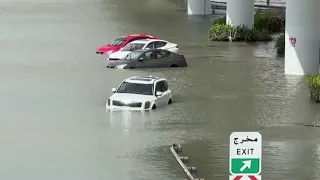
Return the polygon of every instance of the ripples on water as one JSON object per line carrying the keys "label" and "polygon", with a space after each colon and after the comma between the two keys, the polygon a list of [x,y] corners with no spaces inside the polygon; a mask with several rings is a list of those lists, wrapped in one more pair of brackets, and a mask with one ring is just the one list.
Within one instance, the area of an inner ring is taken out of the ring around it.
{"label": "ripples on water", "polygon": [[[0,0],[0,55],[0,99],[1,114],[0,127],[0,179],[18,180],[23,179],[58,179],[63,180],[80,179],[181,179],[185,177],[170,153],[169,146],[173,143],[181,143],[194,166],[198,166],[201,176],[207,179],[224,180],[228,175],[228,138],[231,131],[262,131],[264,140],[263,167],[263,176],[267,179],[286,179],[290,180],[315,179],[319,176],[318,165],[319,149],[318,144],[319,128],[304,125],[317,124],[319,115],[318,106],[310,102],[304,78],[283,75],[283,59],[274,58],[273,43],[246,44],[242,43],[211,43],[207,41],[207,32],[212,20],[201,17],[186,17],[181,7],[167,1],[145,0],[128,1],[120,0],[91,0],[41,1],[35,0],[25,3],[18,0]],[[94,53],[96,47],[104,44],[121,35],[135,32],[147,32],[178,43],[189,64],[189,68],[138,70],[123,71],[103,68],[104,59]],[[168,79],[174,95],[175,104],[152,112],[139,113],[135,112],[121,112],[109,113],[105,111],[105,102],[111,94],[110,89],[118,85],[122,79],[130,76],[145,75],[163,76]]]}

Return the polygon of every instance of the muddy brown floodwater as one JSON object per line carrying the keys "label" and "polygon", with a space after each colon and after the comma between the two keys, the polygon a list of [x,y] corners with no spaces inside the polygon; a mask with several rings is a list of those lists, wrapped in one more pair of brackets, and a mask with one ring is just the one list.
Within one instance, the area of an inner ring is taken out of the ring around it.
{"label": "muddy brown floodwater", "polygon": [[[283,75],[283,59],[274,58],[273,43],[252,45],[235,43],[212,43],[207,41],[207,32],[211,22],[210,18],[196,17],[188,18],[179,4],[164,0],[28,0],[0,0],[0,158],[0,180],[99,180],[124,179],[141,180],[170,180],[185,179],[185,176],[170,153],[169,146],[173,143],[181,143],[194,166],[198,166],[200,176],[210,180],[225,180],[228,176],[228,136],[233,131],[261,131],[263,135],[263,179],[299,180],[319,179],[319,137],[320,133],[319,128],[306,126],[317,122],[320,112],[318,106],[310,102],[307,88],[303,78]],[[120,35],[144,32],[178,43],[182,53],[188,58],[189,68],[141,70],[125,70],[105,69],[104,58],[94,53],[97,47],[107,43]],[[105,102],[111,94],[110,89],[118,85],[123,78],[135,75],[150,75],[167,77],[173,91],[175,103],[170,106],[147,113],[120,112],[111,114],[105,111]]]}

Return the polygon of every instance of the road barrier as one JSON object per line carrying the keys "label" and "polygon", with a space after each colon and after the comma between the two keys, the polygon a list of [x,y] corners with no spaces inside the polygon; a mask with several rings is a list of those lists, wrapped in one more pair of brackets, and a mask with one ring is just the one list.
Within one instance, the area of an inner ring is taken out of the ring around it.
{"label": "road barrier", "polygon": [[[275,1],[277,2],[271,2],[267,0],[268,1],[260,1],[256,0],[255,3],[255,8],[262,9],[271,9],[284,10],[287,8],[285,7],[286,3],[284,2]],[[224,2],[211,0],[211,8],[213,12],[217,9],[218,10],[226,10],[227,6],[227,2]]]}
{"label": "road barrier", "polygon": [[[181,167],[184,171],[187,176],[188,176],[189,180],[204,180],[204,178],[201,178],[193,177],[197,175],[197,168],[195,167],[189,166],[189,161],[189,157],[186,157],[182,156],[182,146],[179,144],[173,144],[170,148],[171,151],[173,155]],[[186,166],[187,164],[188,166]]]}

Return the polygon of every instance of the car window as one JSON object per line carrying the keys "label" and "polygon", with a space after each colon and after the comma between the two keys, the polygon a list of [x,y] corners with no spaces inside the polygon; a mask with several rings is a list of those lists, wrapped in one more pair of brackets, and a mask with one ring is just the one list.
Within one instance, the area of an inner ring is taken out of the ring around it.
{"label": "car window", "polygon": [[166,81],[163,81],[163,83],[164,87],[163,92],[168,90],[168,85]]}
{"label": "car window", "polygon": [[166,91],[165,88],[166,90],[165,86],[164,81],[161,81],[157,82],[156,86],[155,90],[156,88],[156,92],[162,92]]}
{"label": "car window", "polygon": [[157,58],[165,58],[169,56],[170,56],[170,52],[164,51],[157,51]]}
{"label": "car window", "polygon": [[159,48],[163,47],[168,43],[164,42],[158,41],[156,42],[155,43],[155,48]]}
{"label": "car window", "polygon": [[150,56],[152,60],[153,59],[157,59],[158,57],[158,56],[157,52],[152,52]]}
{"label": "car window", "polygon": [[156,59],[160,59],[163,58],[161,53],[158,51],[156,52],[155,53],[155,57]]}
{"label": "car window", "polygon": [[140,57],[144,60],[149,60],[154,59],[153,56],[154,55],[152,51],[150,51],[145,53]]}
{"label": "car window", "polygon": [[143,49],[142,48],[146,45],[142,43],[130,43],[126,45],[122,50],[123,51],[131,51]]}
{"label": "car window", "polygon": [[132,52],[128,54],[128,55],[123,58],[123,60],[131,61],[132,60],[137,60],[137,59],[141,54],[141,52],[136,51],[132,51]]}
{"label": "car window", "polygon": [[124,93],[137,94],[148,95],[152,95],[153,93],[153,84],[143,84],[135,83],[123,82],[120,86],[117,91],[117,93]]}
{"label": "car window", "polygon": [[146,49],[154,49],[154,42],[152,42],[148,44],[145,48]]}
{"label": "car window", "polygon": [[119,38],[115,40],[108,45],[110,46],[119,46],[123,44],[127,39],[125,38]]}

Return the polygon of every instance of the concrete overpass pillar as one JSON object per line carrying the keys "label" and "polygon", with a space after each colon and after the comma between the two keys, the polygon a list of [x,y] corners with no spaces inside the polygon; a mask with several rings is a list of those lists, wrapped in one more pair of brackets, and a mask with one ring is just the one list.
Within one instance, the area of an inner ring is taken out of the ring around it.
{"label": "concrete overpass pillar", "polygon": [[248,28],[252,28],[254,24],[254,0],[227,0],[227,5],[226,20],[227,24],[232,24],[230,25],[237,26],[244,25],[248,27]]}
{"label": "concrete overpass pillar", "polygon": [[306,1],[296,0],[287,0],[286,3],[286,21],[285,44],[285,74],[296,75],[305,75],[311,73],[319,73],[319,49],[320,35],[319,31],[320,19],[319,7],[318,5],[320,1],[318,0],[310,0]]}
{"label": "concrete overpass pillar", "polygon": [[188,9],[188,15],[204,15],[211,14],[211,1],[209,0],[189,0],[187,1]]}

